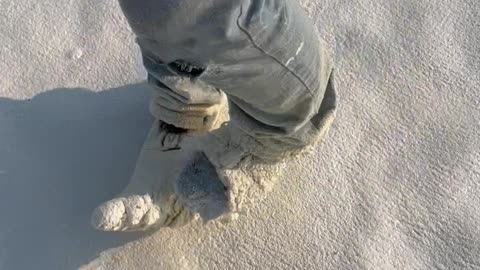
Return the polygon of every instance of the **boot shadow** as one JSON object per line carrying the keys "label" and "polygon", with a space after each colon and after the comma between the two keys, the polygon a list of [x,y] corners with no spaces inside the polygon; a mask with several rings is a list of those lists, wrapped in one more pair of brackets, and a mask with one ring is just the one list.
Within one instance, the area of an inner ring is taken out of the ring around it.
{"label": "boot shadow", "polygon": [[94,258],[99,252],[139,238],[143,234],[109,234],[93,230],[90,225],[90,212],[100,203],[113,197],[125,187],[133,170],[139,152],[152,121],[147,109],[149,91],[144,84],[135,84],[96,93],[85,89],[55,89],[40,94],[29,100],[0,99],[0,269],[74,269]]}

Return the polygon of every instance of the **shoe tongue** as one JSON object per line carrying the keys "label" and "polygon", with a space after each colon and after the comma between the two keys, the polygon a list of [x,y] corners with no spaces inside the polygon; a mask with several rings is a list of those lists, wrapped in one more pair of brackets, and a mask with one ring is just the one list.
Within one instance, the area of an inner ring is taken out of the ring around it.
{"label": "shoe tongue", "polygon": [[197,152],[189,162],[185,166],[175,183],[175,190],[181,201],[186,204],[186,206],[195,212],[199,213],[203,220],[206,221],[212,220],[218,218],[228,210],[228,199],[225,193],[225,187],[218,176],[215,168],[203,152]]}

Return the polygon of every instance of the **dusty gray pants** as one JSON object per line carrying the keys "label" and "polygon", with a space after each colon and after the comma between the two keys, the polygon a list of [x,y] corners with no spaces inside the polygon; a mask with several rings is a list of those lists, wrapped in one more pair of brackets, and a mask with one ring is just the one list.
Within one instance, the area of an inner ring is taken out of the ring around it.
{"label": "dusty gray pants", "polygon": [[[144,64],[148,72],[149,82],[163,97],[173,101],[169,109],[179,111],[218,102],[218,89],[226,93],[229,101],[231,121],[243,132],[254,139],[262,147],[250,146],[252,154],[267,158],[308,145],[321,136],[331,123],[336,105],[336,99],[333,83],[332,63],[326,49],[319,39],[315,28],[296,0],[120,0],[122,8],[135,34],[142,52]],[[187,79],[200,87],[189,89],[177,89],[177,81]],[[153,115],[161,120],[163,115],[157,115]],[[203,93],[192,93],[197,90]]]}

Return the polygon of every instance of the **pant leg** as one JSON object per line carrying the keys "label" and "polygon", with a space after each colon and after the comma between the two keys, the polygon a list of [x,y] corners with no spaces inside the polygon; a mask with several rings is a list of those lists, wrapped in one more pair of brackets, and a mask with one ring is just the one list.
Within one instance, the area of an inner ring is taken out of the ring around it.
{"label": "pant leg", "polygon": [[[230,104],[231,120],[256,141],[264,147],[263,151],[281,152],[305,146],[322,134],[331,123],[336,105],[336,99],[333,85],[332,64],[324,44],[321,43],[314,26],[296,1],[286,0],[246,0],[226,1],[222,0],[204,1],[182,0],[171,1],[165,0],[120,0],[124,12],[137,37],[138,42],[147,61],[146,67],[156,86],[161,85],[158,91],[169,91],[184,96],[186,89],[175,89],[173,81],[188,78],[192,84],[205,85],[209,89],[220,89],[227,94]],[[184,63],[187,67],[196,72],[187,72],[181,67]],[[202,91],[202,87],[197,87],[195,91]]]}

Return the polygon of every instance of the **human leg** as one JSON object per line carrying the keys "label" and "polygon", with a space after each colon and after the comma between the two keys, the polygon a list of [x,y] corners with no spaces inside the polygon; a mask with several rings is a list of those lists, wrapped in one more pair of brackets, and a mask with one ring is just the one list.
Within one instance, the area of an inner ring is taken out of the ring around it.
{"label": "human leg", "polygon": [[[151,110],[156,118],[181,128],[187,133],[209,133],[195,138],[198,151],[204,152],[209,162],[215,166],[218,177],[226,187],[230,212],[240,212],[244,202],[267,192],[284,166],[283,160],[294,155],[324,136],[333,119],[336,102],[330,59],[319,39],[312,24],[295,1],[278,0],[274,1],[212,1],[207,4],[197,1],[158,1],[146,0],[142,1],[124,0],[121,4],[142,48],[144,63],[149,73],[151,85],[157,90],[157,96],[153,99]],[[223,126],[219,111],[223,108],[216,93],[226,93],[229,100],[231,122]],[[178,186],[172,196],[179,196],[188,205],[188,195],[176,179],[166,179],[170,186]],[[197,175],[180,172],[182,178],[195,180]],[[178,143],[184,134],[176,134],[169,136]],[[156,171],[151,168],[140,166],[145,171]],[[157,171],[157,178],[166,172]],[[109,216],[108,211],[99,216]],[[160,194],[164,190],[153,192]]]}

